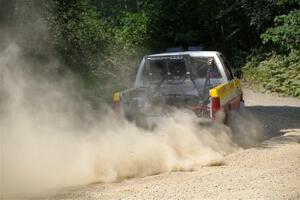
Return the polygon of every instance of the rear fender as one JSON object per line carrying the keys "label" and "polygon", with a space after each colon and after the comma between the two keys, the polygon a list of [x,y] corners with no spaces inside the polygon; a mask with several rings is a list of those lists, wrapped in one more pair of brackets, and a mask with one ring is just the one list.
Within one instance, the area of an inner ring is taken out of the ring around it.
{"label": "rear fender", "polygon": [[240,82],[237,78],[227,83],[223,83],[214,88],[210,90],[211,103],[210,116],[213,120],[216,118],[217,113],[221,112],[226,113],[230,110],[236,110],[239,108],[242,96],[241,85],[240,87]]}

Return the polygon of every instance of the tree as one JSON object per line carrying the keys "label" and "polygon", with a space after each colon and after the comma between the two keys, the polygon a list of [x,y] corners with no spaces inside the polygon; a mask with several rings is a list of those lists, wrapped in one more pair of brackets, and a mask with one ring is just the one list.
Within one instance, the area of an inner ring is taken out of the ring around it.
{"label": "tree", "polygon": [[300,50],[300,10],[295,10],[286,15],[282,15],[278,16],[274,19],[275,25],[275,26],[268,29],[265,33],[261,35],[262,38],[264,43],[270,43],[274,44],[275,47],[279,48],[281,52],[288,52],[293,49],[298,50]]}
{"label": "tree", "polygon": [[58,0],[54,0],[54,4],[51,11],[51,15],[49,21],[51,28],[51,38],[56,48],[57,55],[59,55],[66,65],[70,67],[73,70],[83,73],[89,72],[98,67],[98,63],[109,39],[109,34],[106,32],[105,21],[101,20],[95,7],[90,4],[87,0],[76,0],[72,1]]}

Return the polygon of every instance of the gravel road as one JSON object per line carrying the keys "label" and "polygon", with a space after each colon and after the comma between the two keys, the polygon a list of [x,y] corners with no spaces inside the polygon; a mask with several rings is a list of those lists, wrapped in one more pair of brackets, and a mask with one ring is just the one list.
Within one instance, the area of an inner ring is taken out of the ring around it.
{"label": "gravel road", "polygon": [[222,166],[204,167],[197,171],[187,172],[176,172],[126,180],[117,183],[97,184],[75,187],[65,190],[49,198],[54,200],[65,199],[300,199],[300,102],[298,99],[274,96],[270,95],[255,93],[249,90],[245,90],[245,98],[247,109],[258,119],[263,123],[268,140],[266,140],[257,147],[248,148],[237,152],[226,157]]}

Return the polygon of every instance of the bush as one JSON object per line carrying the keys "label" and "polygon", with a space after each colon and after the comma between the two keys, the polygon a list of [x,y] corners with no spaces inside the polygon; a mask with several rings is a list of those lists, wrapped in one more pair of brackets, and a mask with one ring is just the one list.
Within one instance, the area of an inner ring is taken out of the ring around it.
{"label": "bush", "polygon": [[275,92],[290,96],[300,97],[300,52],[293,50],[288,56],[280,55],[274,55],[269,57],[265,59],[258,58],[257,56],[254,56],[249,60],[244,68],[245,74],[245,80],[252,83],[265,91]]}

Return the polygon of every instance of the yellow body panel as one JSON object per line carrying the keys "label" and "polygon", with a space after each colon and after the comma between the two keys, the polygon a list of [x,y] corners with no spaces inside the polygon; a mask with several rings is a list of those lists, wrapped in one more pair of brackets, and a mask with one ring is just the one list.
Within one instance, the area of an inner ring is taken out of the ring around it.
{"label": "yellow body panel", "polygon": [[114,97],[113,98],[114,102],[119,102],[120,100],[120,92],[116,92],[115,94],[114,92]]}
{"label": "yellow body panel", "polygon": [[222,105],[226,104],[229,101],[233,98],[238,95],[238,93],[240,90],[240,80],[236,79],[233,80],[227,83],[223,83],[214,88],[210,90],[210,93],[211,97],[219,97]]}

